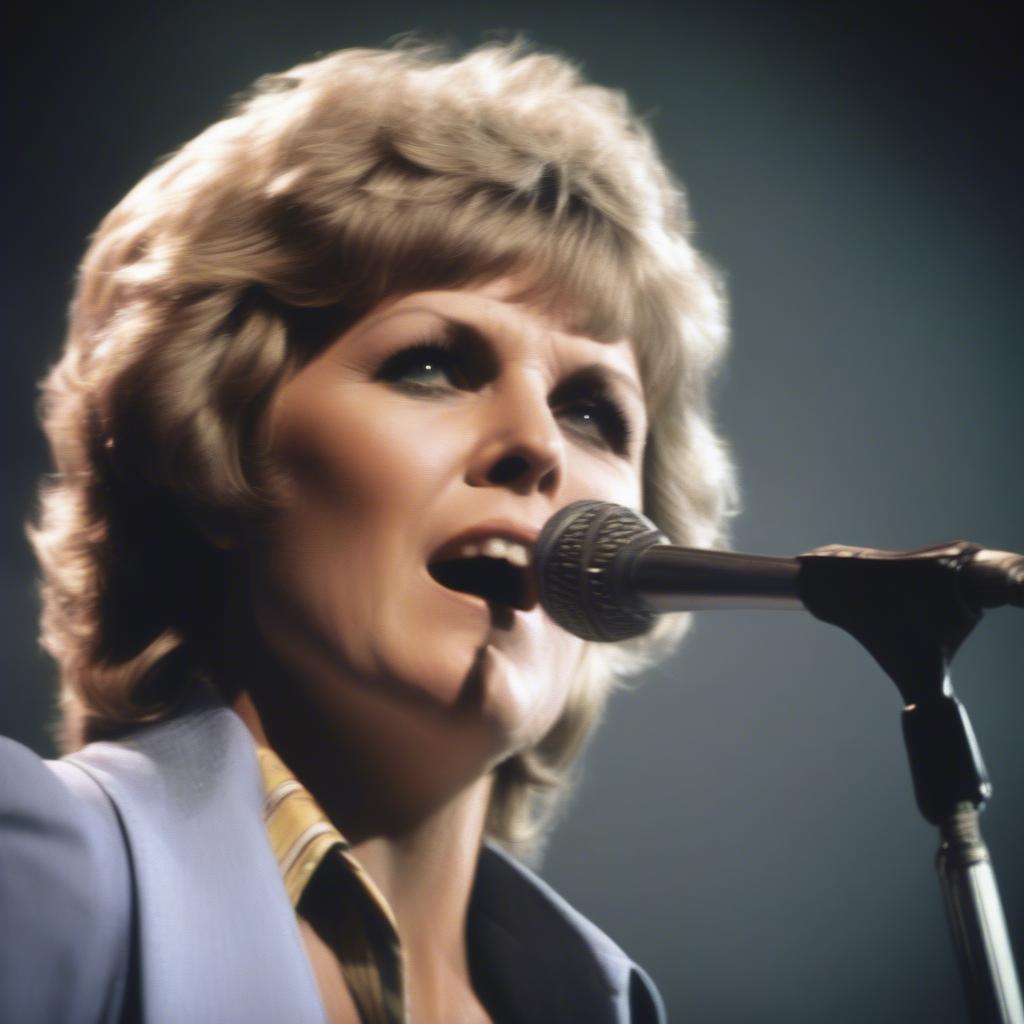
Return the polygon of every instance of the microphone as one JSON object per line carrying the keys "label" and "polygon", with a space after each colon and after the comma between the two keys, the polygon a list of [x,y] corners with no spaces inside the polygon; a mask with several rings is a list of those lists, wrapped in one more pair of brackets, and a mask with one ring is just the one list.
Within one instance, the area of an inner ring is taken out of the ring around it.
{"label": "microphone", "polygon": [[794,559],[674,546],[648,518],[626,507],[585,499],[566,506],[548,521],[533,547],[540,602],[552,619],[568,631],[587,640],[619,641],[649,632],[660,613],[713,609],[807,609],[818,615],[817,600],[809,596],[809,580],[823,561],[845,567],[854,559],[857,566],[884,565],[888,571],[927,566],[938,572],[954,572],[960,598],[973,610],[1008,604],[1024,606],[1024,556],[1007,552],[989,551],[967,541],[902,553],[831,544]]}

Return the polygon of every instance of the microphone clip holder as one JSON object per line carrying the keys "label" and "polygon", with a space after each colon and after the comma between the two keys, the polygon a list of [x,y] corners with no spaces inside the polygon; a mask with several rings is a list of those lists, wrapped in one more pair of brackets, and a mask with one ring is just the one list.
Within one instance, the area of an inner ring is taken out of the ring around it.
{"label": "microphone clip holder", "polygon": [[952,690],[949,671],[953,657],[980,620],[984,611],[965,600],[959,574],[979,550],[979,545],[959,542],[904,553],[834,545],[799,556],[798,592],[803,604],[815,617],[843,629],[860,642],[895,683],[903,699],[902,726],[918,806],[925,819],[940,829],[940,844],[936,864],[972,1020],[976,1024],[1024,1024],[1024,1014],[1011,948],[989,854],[980,834],[979,813],[991,796],[991,786],[967,712]]}

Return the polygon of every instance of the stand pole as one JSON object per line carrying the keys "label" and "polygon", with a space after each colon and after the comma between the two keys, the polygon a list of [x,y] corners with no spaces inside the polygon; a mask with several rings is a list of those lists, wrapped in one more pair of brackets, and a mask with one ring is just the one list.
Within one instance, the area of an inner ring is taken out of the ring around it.
{"label": "stand pole", "polygon": [[987,849],[980,834],[978,810],[969,803],[964,803],[939,825],[942,841],[935,861],[962,977],[964,981],[971,1020],[978,1022],[1001,1022],[1023,1024],[1024,1014],[1011,948],[994,873]]}
{"label": "stand pole", "polygon": [[955,696],[948,676],[944,676],[939,693],[931,692],[903,709],[902,723],[918,807],[925,818],[939,828],[941,841],[936,864],[972,1024],[1024,1024],[1024,1011],[1004,917],[991,861],[980,832],[979,811],[991,795],[991,786],[966,710]]}

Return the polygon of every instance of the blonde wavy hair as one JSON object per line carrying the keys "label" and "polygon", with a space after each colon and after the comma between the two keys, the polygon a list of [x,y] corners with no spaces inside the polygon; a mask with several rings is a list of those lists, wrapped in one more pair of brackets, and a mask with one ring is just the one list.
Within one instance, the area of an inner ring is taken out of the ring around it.
{"label": "blonde wavy hair", "polygon": [[[218,614],[225,600],[230,556],[210,543],[196,523],[220,516],[258,516],[274,506],[273,470],[265,443],[265,415],[275,391],[313,354],[386,296],[518,275],[531,301],[582,310],[581,328],[597,338],[632,338],[652,423],[645,453],[645,510],[677,544],[718,544],[734,492],[730,461],[709,420],[707,390],[726,341],[723,293],[692,243],[685,198],[623,94],[586,83],[569,62],[515,43],[486,45],[456,59],[425,45],[342,51],[259,80],[228,114],[151,171],[103,220],[82,262],[64,353],[44,382],[42,414],[57,470],[42,486],[40,514],[30,533],[42,568],[42,642],[61,669],[61,742],[65,751],[172,713],[197,680],[212,679]],[[539,839],[614,683],[669,652],[687,623],[676,616],[645,638],[619,645],[587,645],[562,718],[535,748],[513,756],[498,769],[488,827],[489,835],[523,853]]]}

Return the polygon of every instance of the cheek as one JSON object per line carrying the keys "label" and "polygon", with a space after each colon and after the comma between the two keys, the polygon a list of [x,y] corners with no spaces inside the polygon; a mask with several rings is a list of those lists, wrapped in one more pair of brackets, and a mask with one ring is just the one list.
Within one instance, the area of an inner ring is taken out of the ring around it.
{"label": "cheek", "polygon": [[372,505],[389,482],[394,485],[396,475],[391,463],[400,447],[388,420],[354,416],[339,416],[336,410],[320,410],[314,405],[293,417],[275,445],[275,457],[285,476],[286,505],[312,509],[325,504],[348,516]]}
{"label": "cheek", "polygon": [[[444,501],[457,452],[465,445],[464,433],[447,429],[427,406],[385,402],[378,397],[369,409],[359,401],[366,392],[355,386],[290,404],[279,422],[274,453],[283,473],[282,508],[263,536],[254,577],[254,602],[259,602],[261,627],[278,653],[316,677],[326,679],[333,674],[377,680],[405,681],[432,690],[445,700],[470,669],[481,630],[475,622],[443,630],[445,609],[423,593],[434,585],[419,577],[428,545],[424,525],[436,520],[438,501]],[[429,642],[443,632],[452,634],[451,642],[440,646]]]}
{"label": "cheek", "polygon": [[639,509],[642,502],[642,482],[639,468],[621,460],[599,458],[591,455],[582,455],[567,461],[566,481],[563,505],[579,499],[594,499]]}
{"label": "cheek", "polygon": [[378,391],[367,391],[367,385],[350,385],[325,398],[315,394],[304,404],[293,402],[275,447],[280,465],[286,467],[290,493],[297,499],[324,501],[327,513],[333,511],[358,520],[354,525],[371,534],[383,525],[403,518],[413,523],[433,497],[438,494],[464,461],[468,432],[461,419],[445,414],[445,409],[407,400],[391,401]]}

